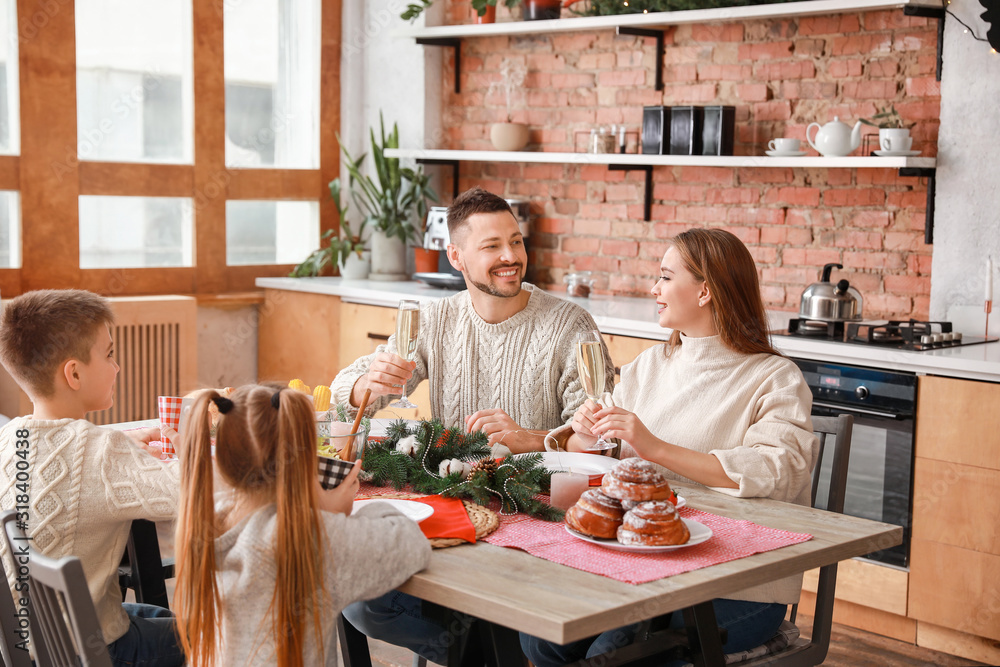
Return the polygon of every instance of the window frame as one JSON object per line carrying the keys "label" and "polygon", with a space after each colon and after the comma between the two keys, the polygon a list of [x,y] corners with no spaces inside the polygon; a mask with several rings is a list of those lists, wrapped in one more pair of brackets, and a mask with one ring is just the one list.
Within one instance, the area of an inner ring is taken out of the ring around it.
{"label": "window frame", "polygon": [[[5,297],[36,289],[80,287],[109,296],[160,294],[222,295],[256,290],[254,278],[286,275],[294,265],[226,266],[225,201],[244,199],[306,200],[319,201],[320,233],[337,228],[337,212],[325,184],[339,176],[339,146],[335,135],[340,129],[340,57],[342,0],[321,0],[319,169],[227,168],[225,164],[225,94],[223,44],[223,0],[198,0],[192,3],[194,116],[193,165],[81,161],[76,154],[77,138],[75,20],[72,4],[39,4],[31,0],[17,0],[20,91],[20,156],[0,156],[0,190],[20,191],[22,234],[21,269],[0,269],[0,293]],[[195,266],[181,268],[81,269],[79,265],[79,195],[189,197],[194,200]]]}

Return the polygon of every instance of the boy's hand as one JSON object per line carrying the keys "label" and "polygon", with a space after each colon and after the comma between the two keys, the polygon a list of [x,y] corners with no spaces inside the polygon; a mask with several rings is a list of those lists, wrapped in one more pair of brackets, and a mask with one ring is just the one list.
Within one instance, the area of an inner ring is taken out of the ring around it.
{"label": "boy's hand", "polygon": [[158,443],[154,445],[142,443],[138,443],[139,447],[145,450],[145,451],[159,460],[163,458],[162,445]]}
{"label": "boy's hand", "polygon": [[136,428],[123,431],[124,434],[138,443],[147,445],[151,442],[161,440],[161,432],[159,428]]}

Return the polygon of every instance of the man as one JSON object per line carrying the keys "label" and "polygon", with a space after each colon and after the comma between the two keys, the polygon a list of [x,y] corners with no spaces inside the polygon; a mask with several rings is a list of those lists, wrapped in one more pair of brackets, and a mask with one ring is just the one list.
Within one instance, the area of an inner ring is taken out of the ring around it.
{"label": "man", "polygon": [[[586,398],[578,377],[575,353],[577,333],[598,328],[588,313],[577,305],[550,295],[523,281],[528,258],[517,222],[506,200],[475,187],[461,194],[448,209],[450,243],[447,250],[450,263],[463,274],[468,291],[422,306],[416,360],[408,362],[396,353],[395,338],[339,373],[331,386],[334,401],[357,408],[369,388],[372,396],[369,409],[378,410],[399,394],[404,383],[411,392],[421,380],[429,380],[432,415],[448,426],[464,424],[469,431],[485,430],[497,456],[507,453],[499,444],[515,453],[542,450],[545,432],[568,422]],[[614,367],[605,348],[606,391],[613,390]]]}
{"label": "man", "polygon": [[[386,405],[405,383],[409,391],[425,378],[429,380],[432,414],[448,426],[464,423],[469,431],[482,430],[488,433],[496,455],[542,450],[545,432],[568,422],[586,398],[578,376],[575,353],[577,333],[597,329],[592,317],[581,308],[523,282],[527,260],[522,234],[509,206],[504,199],[476,187],[460,195],[448,209],[449,234],[448,259],[463,274],[468,291],[422,306],[415,363],[396,355],[395,338],[341,372],[331,386],[334,401],[358,407],[366,390],[372,390],[372,410]],[[378,598],[346,607],[344,618],[368,636],[408,648],[435,663],[445,663],[448,647],[457,639],[453,632],[422,614],[420,599],[395,591]],[[606,391],[613,390],[614,369],[605,347]]]}

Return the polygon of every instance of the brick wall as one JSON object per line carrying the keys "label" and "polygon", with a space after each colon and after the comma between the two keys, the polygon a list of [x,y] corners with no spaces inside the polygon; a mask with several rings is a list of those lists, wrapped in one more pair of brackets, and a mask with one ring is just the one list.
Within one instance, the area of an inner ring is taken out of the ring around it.
{"label": "brick wall", "polygon": [[[489,126],[504,117],[503,97],[489,91],[504,58],[514,57],[529,68],[523,99],[512,119],[531,124],[531,151],[582,151],[592,126],[624,122],[631,133],[628,150],[633,151],[644,105],[721,104],[736,106],[736,155],[763,155],[767,142],[776,135],[803,138],[809,122],[826,123],[836,115],[851,123],[890,102],[913,127],[914,147],[927,156],[936,156],[940,86],[935,80],[936,22],[905,16],[899,11],[677,27],[666,29],[665,91],[655,91],[653,41],[614,35],[613,31],[465,39],[462,46],[462,93],[453,93],[453,61],[445,57],[443,137],[439,148],[490,149]],[[928,316],[932,247],[923,243],[926,182],[897,176],[896,170],[672,167],[654,167],[652,222],[642,221],[643,173],[610,172],[605,166],[462,163],[460,189],[477,184],[506,196],[531,199],[534,218],[531,279],[544,286],[559,289],[564,275],[573,270],[595,270],[599,293],[645,295],[657,271],[667,238],[691,226],[719,226],[734,232],[748,245],[758,264],[764,297],[768,307],[795,310],[803,287],[817,279],[821,265],[838,261],[865,298],[865,316]],[[469,22],[466,0],[452,0],[447,13],[452,23]]]}

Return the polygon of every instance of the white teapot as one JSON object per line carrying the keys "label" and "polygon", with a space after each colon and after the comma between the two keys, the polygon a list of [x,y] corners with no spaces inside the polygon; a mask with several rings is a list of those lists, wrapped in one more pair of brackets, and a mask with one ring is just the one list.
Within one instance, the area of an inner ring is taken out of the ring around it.
{"label": "white teapot", "polygon": [[[835,118],[834,120],[822,126],[815,122],[807,126],[806,137],[809,144],[822,155],[833,157],[845,156],[857,149],[861,143],[861,132],[862,122],[858,121],[853,128]],[[810,132],[815,125],[817,129],[814,140],[810,136]]]}

